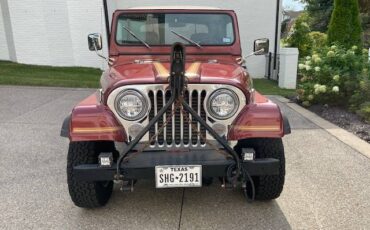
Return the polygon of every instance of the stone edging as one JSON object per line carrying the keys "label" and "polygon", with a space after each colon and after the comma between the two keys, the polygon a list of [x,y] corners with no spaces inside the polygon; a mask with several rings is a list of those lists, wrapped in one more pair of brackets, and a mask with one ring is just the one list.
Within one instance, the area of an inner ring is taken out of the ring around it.
{"label": "stone edging", "polygon": [[275,96],[276,99],[285,104],[290,108],[300,114],[304,117],[323,129],[336,138],[357,151],[363,155],[370,159],[370,144],[351,133],[339,127],[324,119],[310,111],[300,106],[295,103],[291,102],[287,99],[279,96]]}

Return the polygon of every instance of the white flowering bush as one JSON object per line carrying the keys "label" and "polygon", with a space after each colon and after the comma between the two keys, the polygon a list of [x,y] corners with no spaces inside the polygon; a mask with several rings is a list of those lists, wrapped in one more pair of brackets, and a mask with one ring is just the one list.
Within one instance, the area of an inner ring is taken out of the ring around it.
{"label": "white flowering bush", "polygon": [[323,104],[340,105],[347,106],[355,111],[361,109],[361,105],[365,103],[370,103],[370,78],[369,71],[370,67],[368,57],[368,51],[355,46],[349,49],[345,49],[337,44],[329,47],[322,47],[306,57],[301,58],[298,67],[299,71],[298,98],[304,106],[308,106],[319,103]]}

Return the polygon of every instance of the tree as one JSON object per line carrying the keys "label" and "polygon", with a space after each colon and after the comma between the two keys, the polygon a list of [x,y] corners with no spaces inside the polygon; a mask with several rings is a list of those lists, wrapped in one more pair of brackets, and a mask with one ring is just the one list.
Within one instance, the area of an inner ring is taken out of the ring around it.
{"label": "tree", "polygon": [[348,48],[355,45],[361,47],[362,47],[362,31],[360,17],[359,7],[358,0],[335,0],[334,5],[334,9],[331,18],[329,26],[328,35],[328,39],[329,43],[338,43]]}
{"label": "tree", "polygon": [[[306,11],[307,11],[310,18],[311,19],[309,24],[313,32],[314,31],[327,32],[330,20],[334,6],[334,0],[295,0],[306,4]],[[370,14],[370,1],[368,0],[358,0],[360,8],[360,12],[366,14]]]}
{"label": "tree", "polygon": [[309,34],[311,31],[309,25],[307,24],[308,16],[306,13],[302,13],[295,21],[294,24],[291,29],[290,33],[288,37],[285,41],[287,46],[290,47],[295,47],[299,49],[299,53],[300,57],[303,57],[309,55],[311,51],[312,44],[312,40]]}
{"label": "tree", "polygon": [[306,4],[306,10],[311,20],[310,21],[310,26],[313,31],[326,32],[327,32],[330,19],[332,13],[334,0],[302,0],[300,1]]}
{"label": "tree", "polygon": [[360,12],[363,13],[370,13],[370,1],[368,0],[359,0]]}

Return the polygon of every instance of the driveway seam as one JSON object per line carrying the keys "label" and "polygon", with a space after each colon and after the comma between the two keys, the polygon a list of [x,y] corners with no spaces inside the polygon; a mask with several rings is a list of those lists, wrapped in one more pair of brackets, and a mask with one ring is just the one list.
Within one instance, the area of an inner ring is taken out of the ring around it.
{"label": "driveway seam", "polygon": [[180,215],[179,219],[178,230],[182,229],[181,228],[182,216],[183,207],[184,203],[185,192],[185,188],[183,188],[182,199],[180,211]]}
{"label": "driveway seam", "polygon": [[64,94],[57,98],[54,98],[46,102],[41,105],[37,106],[30,110],[13,118],[9,120],[9,124],[10,122],[17,123],[13,120],[17,120],[15,119],[22,117],[39,109],[50,104],[51,103],[61,99],[67,96],[68,94],[66,91]]}

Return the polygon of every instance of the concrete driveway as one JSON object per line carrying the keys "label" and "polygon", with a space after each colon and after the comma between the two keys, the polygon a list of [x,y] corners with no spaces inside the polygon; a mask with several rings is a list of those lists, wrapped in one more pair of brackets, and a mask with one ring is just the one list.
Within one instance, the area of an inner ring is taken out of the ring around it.
{"label": "concrete driveway", "polygon": [[284,138],[286,153],[286,183],[281,197],[275,201],[265,202],[246,203],[240,191],[226,191],[220,188],[220,184],[216,182],[210,187],[194,189],[155,190],[153,181],[139,181],[133,193],[121,193],[116,187],[110,203],[104,208],[93,210],[85,210],[75,207],[69,198],[65,171],[68,140],[59,137],[60,127],[64,118],[76,103],[93,92],[92,90],[16,87],[0,87],[0,229],[190,229],[370,229],[370,159],[348,146],[283,103],[278,102],[291,121],[293,133]]}

